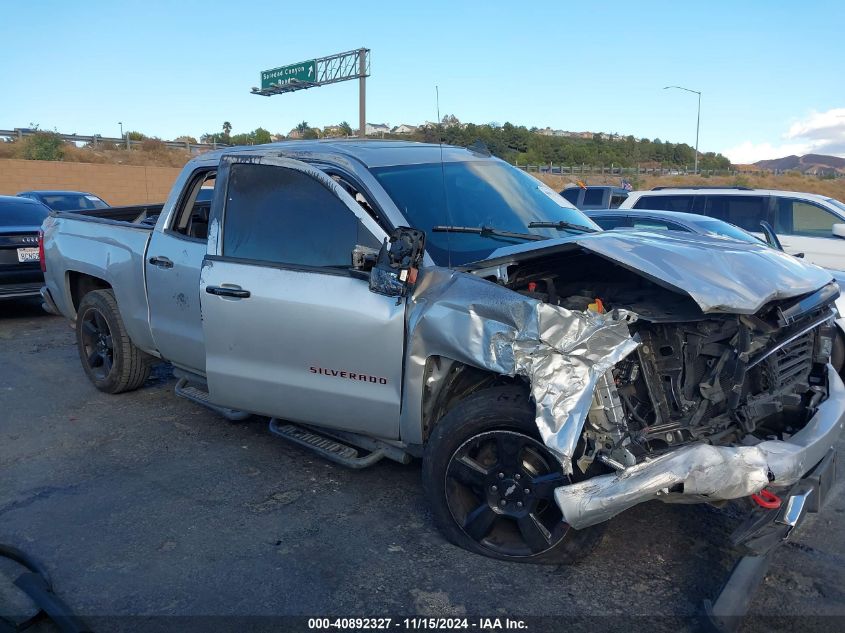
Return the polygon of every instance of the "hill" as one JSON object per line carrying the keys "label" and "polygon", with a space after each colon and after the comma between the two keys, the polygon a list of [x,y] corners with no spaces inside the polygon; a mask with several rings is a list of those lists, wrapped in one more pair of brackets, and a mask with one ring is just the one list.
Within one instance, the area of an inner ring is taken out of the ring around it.
{"label": "hill", "polygon": [[762,160],[753,164],[757,168],[777,171],[785,171],[790,170],[812,175],[828,175],[845,174],[845,158],[834,156],[818,154],[807,154],[803,156],[791,155],[783,158]]}

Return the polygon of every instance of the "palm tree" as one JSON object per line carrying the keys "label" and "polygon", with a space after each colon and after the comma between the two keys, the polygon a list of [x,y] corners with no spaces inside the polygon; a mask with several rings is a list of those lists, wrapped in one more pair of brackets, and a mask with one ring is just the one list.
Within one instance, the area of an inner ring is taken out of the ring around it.
{"label": "palm tree", "polygon": [[232,129],[232,125],[229,121],[224,121],[222,128],[223,130],[223,134],[225,137],[229,137]]}
{"label": "palm tree", "polygon": [[300,133],[304,135],[310,128],[309,124],[305,121],[303,121],[297,125],[296,128]]}

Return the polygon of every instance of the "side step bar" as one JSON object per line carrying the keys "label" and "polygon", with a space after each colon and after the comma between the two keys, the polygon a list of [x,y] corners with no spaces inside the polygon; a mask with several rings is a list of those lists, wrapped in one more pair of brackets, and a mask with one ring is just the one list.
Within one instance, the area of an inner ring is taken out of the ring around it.
{"label": "side step bar", "polygon": [[174,389],[176,395],[189,400],[205,407],[223,416],[232,422],[247,420],[252,414],[248,412],[226,408],[215,404],[210,400],[208,392],[203,390],[189,382],[188,378],[183,376],[179,378]]}
{"label": "side step bar", "polygon": [[[385,457],[406,464],[410,462],[411,456],[400,448],[369,438],[346,432],[318,430],[285,422],[272,418],[269,423],[270,432],[291,442],[316,453],[328,460],[353,469],[360,469],[373,465]],[[361,456],[358,449],[370,451]]]}

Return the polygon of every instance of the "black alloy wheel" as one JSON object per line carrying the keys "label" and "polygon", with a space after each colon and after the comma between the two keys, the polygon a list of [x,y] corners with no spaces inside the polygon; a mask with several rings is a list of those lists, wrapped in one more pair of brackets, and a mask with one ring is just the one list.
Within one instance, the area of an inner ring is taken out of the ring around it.
{"label": "black alloy wheel", "polygon": [[445,491],[447,504],[453,518],[467,536],[492,553],[506,557],[529,557],[544,553],[560,543],[569,530],[554,500],[554,489],[569,483],[569,478],[562,474],[559,462],[541,442],[525,434],[508,430],[493,430],[473,436],[460,445],[452,455],[446,470]]}
{"label": "black alloy wheel", "polygon": [[85,358],[88,366],[97,380],[105,380],[111,372],[114,364],[114,344],[112,334],[105,317],[97,308],[89,307],[81,317],[81,335]]}

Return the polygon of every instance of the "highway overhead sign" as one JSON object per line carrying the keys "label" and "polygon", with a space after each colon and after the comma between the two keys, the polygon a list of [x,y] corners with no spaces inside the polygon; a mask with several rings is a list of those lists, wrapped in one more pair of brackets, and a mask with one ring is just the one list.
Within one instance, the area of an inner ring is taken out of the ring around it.
{"label": "highway overhead sign", "polygon": [[263,71],[261,73],[261,89],[265,90],[274,86],[291,84],[293,81],[300,82],[314,82],[316,79],[316,60],[309,60],[303,62]]}

